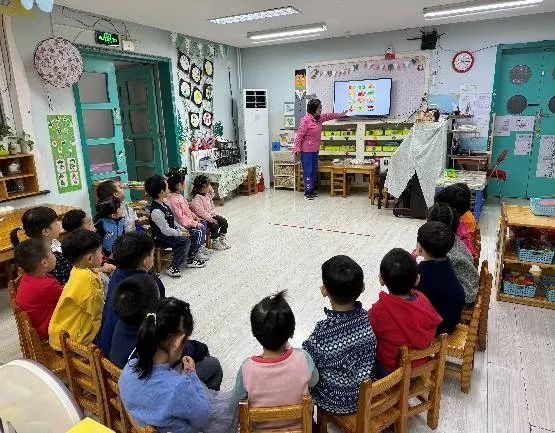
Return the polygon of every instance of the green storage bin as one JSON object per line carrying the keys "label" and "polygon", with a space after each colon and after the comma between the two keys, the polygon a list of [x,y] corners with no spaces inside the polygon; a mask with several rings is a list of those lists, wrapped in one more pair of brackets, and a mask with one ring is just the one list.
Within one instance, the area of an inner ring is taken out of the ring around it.
{"label": "green storage bin", "polygon": [[365,146],[365,151],[368,152],[381,152],[382,150],[382,146]]}
{"label": "green storage bin", "polygon": [[386,145],[387,146],[382,146],[382,151],[387,152],[395,152],[399,147],[400,146],[396,146]]}
{"label": "green storage bin", "polygon": [[367,135],[372,136],[383,136],[384,134],[384,130],[380,128],[376,129],[367,130]]}

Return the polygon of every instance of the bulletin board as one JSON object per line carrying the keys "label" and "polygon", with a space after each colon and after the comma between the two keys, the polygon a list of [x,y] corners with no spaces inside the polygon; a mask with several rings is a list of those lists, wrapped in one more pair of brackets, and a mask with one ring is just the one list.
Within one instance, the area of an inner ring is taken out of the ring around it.
{"label": "bulletin board", "polygon": [[333,112],[334,90],[334,81],[360,80],[386,78],[392,78],[391,105],[391,113],[389,118],[400,119],[406,119],[420,107],[423,96],[427,93],[429,81],[429,58],[427,54],[422,52],[398,54],[396,59],[387,60],[382,56],[378,56],[344,60],[318,62],[307,64],[306,69],[307,94],[315,94],[317,98],[321,100],[323,112]]}
{"label": "bulletin board", "polygon": [[79,167],[75,137],[73,119],[71,115],[47,115],[47,118],[51,149],[56,176],[56,181],[59,193],[65,193],[82,189],[81,177]]}

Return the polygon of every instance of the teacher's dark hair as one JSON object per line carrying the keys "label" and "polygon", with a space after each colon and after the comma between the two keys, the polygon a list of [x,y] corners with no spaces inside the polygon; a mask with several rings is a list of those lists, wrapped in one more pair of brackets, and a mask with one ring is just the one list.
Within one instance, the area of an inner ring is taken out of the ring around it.
{"label": "teacher's dark hair", "polygon": [[310,115],[315,115],[317,110],[320,105],[321,107],[321,101],[318,99],[312,99],[308,102],[307,107],[307,113],[312,114]]}

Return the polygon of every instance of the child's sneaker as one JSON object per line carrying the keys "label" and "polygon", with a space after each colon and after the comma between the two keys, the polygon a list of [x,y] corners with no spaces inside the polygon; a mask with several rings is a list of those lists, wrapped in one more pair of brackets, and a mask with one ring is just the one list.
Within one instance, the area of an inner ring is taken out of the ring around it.
{"label": "child's sneaker", "polygon": [[221,243],[220,239],[216,239],[212,241],[212,246],[214,250],[224,250],[227,248],[222,244]]}
{"label": "child's sneaker", "polygon": [[228,249],[232,247],[227,243],[225,235],[221,235],[219,239],[220,244],[225,248],[223,249]]}
{"label": "child's sneaker", "polygon": [[199,250],[195,255],[195,257],[194,258],[199,261],[205,262],[209,260],[210,259],[210,255],[205,254],[200,251],[202,250]]}
{"label": "child's sneaker", "polygon": [[199,250],[202,254],[206,256],[211,256],[209,255],[213,254],[213,250],[208,248],[204,246],[201,246],[200,250]]}
{"label": "child's sneaker", "polygon": [[194,258],[188,260],[185,265],[186,268],[204,268],[206,265],[204,261],[196,260],[198,259]]}
{"label": "child's sneaker", "polygon": [[172,265],[170,265],[166,270],[167,275],[168,275],[171,277],[181,277],[181,273],[180,270]]}

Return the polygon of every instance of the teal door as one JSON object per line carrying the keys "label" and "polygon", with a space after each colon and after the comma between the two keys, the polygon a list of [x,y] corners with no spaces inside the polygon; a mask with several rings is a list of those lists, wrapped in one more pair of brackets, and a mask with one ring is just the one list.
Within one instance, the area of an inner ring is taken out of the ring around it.
{"label": "teal door", "polygon": [[[499,126],[500,121],[499,116],[511,116],[505,118],[508,122],[509,133],[499,134],[494,137],[492,157],[493,162],[504,150],[508,151],[507,157],[498,168],[507,171],[507,180],[499,183],[494,179],[489,181],[488,192],[492,195],[499,195],[499,189],[502,196],[519,198],[547,196],[555,191],[555,178],[549,177],[549,170],[544,170],[546,164],[545,135],[555,134],[555,120],[549,106],[550,98],[555,95],[555,60],[553,52],[542,48],[520,48],[503,51],[497,72],[494,96],[494,111],[497,117],[496,122]],[[532,139],[528,150],[515,146],[518,139],[523,139],[525,135]],[[528,125],[518,130],[518,123]],[[549,163],[553,173],[552,158]],[[555,99],[551,108],[555,109]]]}
{"label": "teal door", "polygon": [[78,84],[74,86],[74,93],[87,179],[91,207],[94,211],[94,192],[93,183],[107,179],[118,179],[126,183],[128,179],[126,157],[123,136],[114,62],[110,60],[106,60],[84,57],[84,72]]}
{"label": "teal door", "polygon": [[[156,93],[155,93],[153,65],[148,64],[119,68],[116,73],[120,102],[125,147],[127,158],[128,175],[130,180],[143,181],[155,174],[164,174],[164,169],[162,159],[162,138],[159,122]],[[132,196],[136,193],[132,192]]]}

